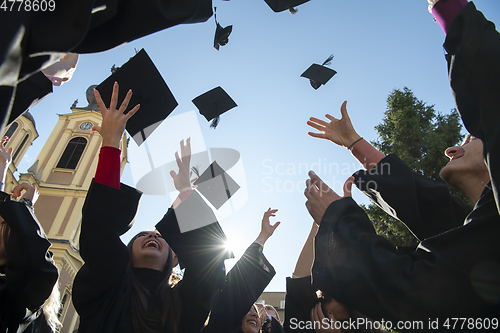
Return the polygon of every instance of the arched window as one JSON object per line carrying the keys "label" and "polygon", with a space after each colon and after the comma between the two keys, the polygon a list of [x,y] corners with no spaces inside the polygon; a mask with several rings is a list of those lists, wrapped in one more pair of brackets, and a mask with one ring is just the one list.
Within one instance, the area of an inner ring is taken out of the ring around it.
{"label": "arched window", "polygon": [[29,139],[29,134],[26,134],[23,140],[20,145],[17,149],[13,156],[12,160],[15,161],[17,157],[20,153],[22,151],[23,147],[28,139]]}
{"label": "arched window", "polygon": [[13,123],[12,124],[7,131],[4,136],[8,137],[9,139],[18,127],[19,126],[17,122],[15,122]]}
{"label": "arched window", "polygon": [[60,320],[63,313],[65,306],[65,305],[67,301],[68,295],[69,294],[65,293],[61,301],[57,316],[58,316],[58,320],[59,318]]}
{"label": "arched window", "polygon": [[71,169],[75,169],[82,155],[87,143],[86,139],[82,137],[77,137],[70,140],[59,161],[56,167],[58,168]]}

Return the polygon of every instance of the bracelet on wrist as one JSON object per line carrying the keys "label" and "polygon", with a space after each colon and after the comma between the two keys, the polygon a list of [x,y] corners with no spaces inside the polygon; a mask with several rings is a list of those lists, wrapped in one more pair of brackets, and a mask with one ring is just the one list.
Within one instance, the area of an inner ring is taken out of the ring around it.
{"label": "bracelet on wrist", "polygon": [[352,144],[347,147],[348,150],[350,150],[355,144],[363,139],[363,137],[361,137],[359,138],[352,143]]}

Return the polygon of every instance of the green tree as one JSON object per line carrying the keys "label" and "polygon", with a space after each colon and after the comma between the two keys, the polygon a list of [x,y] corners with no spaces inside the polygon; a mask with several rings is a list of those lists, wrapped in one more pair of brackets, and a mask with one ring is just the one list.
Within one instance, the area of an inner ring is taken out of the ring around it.
{"label": "green tree", "polygon": [[[396,154],[414,170],[429,178],[445,183],[439,176],[440,169],[450,160],[444,155],[445,148],[458,144],[463,137],[461,133],[462,126],[458,112],[454,109],[447,115],[436,112],[433,105],[427,105],[415,97],[410,89],[404,86],[403,90],[396,89],[391,92],[387,99],[387,107],[381,124],[375,126],[379,139],[371,143],[384,154]],[[415,245],[418,241],[403,223],[383,212],[376,204],[372,204],[367,207],[363,205],[363,207],[372,221],[378,234],[384,236],[396,245],[403,246]],[[468,200],[462,193],[450,187],[452,193],[459,195]]]}

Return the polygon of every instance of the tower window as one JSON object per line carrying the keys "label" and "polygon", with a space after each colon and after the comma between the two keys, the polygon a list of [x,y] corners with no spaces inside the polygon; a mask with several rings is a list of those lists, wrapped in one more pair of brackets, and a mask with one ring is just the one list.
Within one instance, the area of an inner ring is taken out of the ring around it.
{"label": "tower window", "polygon": [[15,161],[17,157],[20,153],[22,151],[23,147],[28,139],[29,139],[29,134],[26,134],[23,140],[20,145],[17,149],[13,156],[12,160]]}
{"label": "tower window", "polygon": [[56,167],[58,168],[71,169],[75,169],[82,155],[87,143],[86,139],[82,137],[77,137],[70,140],[59,161]]}
{"label": "tower window", "polygon": [[4,136],[8,137],[9,139],[18,127],[19,126],[17,122],[14,122],[8,129],[5,134]]}

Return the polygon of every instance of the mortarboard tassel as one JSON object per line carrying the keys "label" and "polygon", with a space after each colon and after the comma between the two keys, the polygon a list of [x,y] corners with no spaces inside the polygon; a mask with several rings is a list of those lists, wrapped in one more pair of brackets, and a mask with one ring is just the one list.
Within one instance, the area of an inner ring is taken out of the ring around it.
{"label": "mortarboard tassel", "polygon": [[325,61],[326,62],[323,62],[322,66],[329,65],[330,65],[333,58],[334,58],[333,54],[329,56]]}
{"label": "mortarboard tassel", "polygon": [[193,166],[191,169],[196,175],[198,178],[200,177],[199,168],[198,166]]}
{"label": "mortarboard tassel", "polygon": [[210,127],[215,129],[218,125],[220,120],[220,116],[216,116],[212,121],[211,125],[210,126]]}

